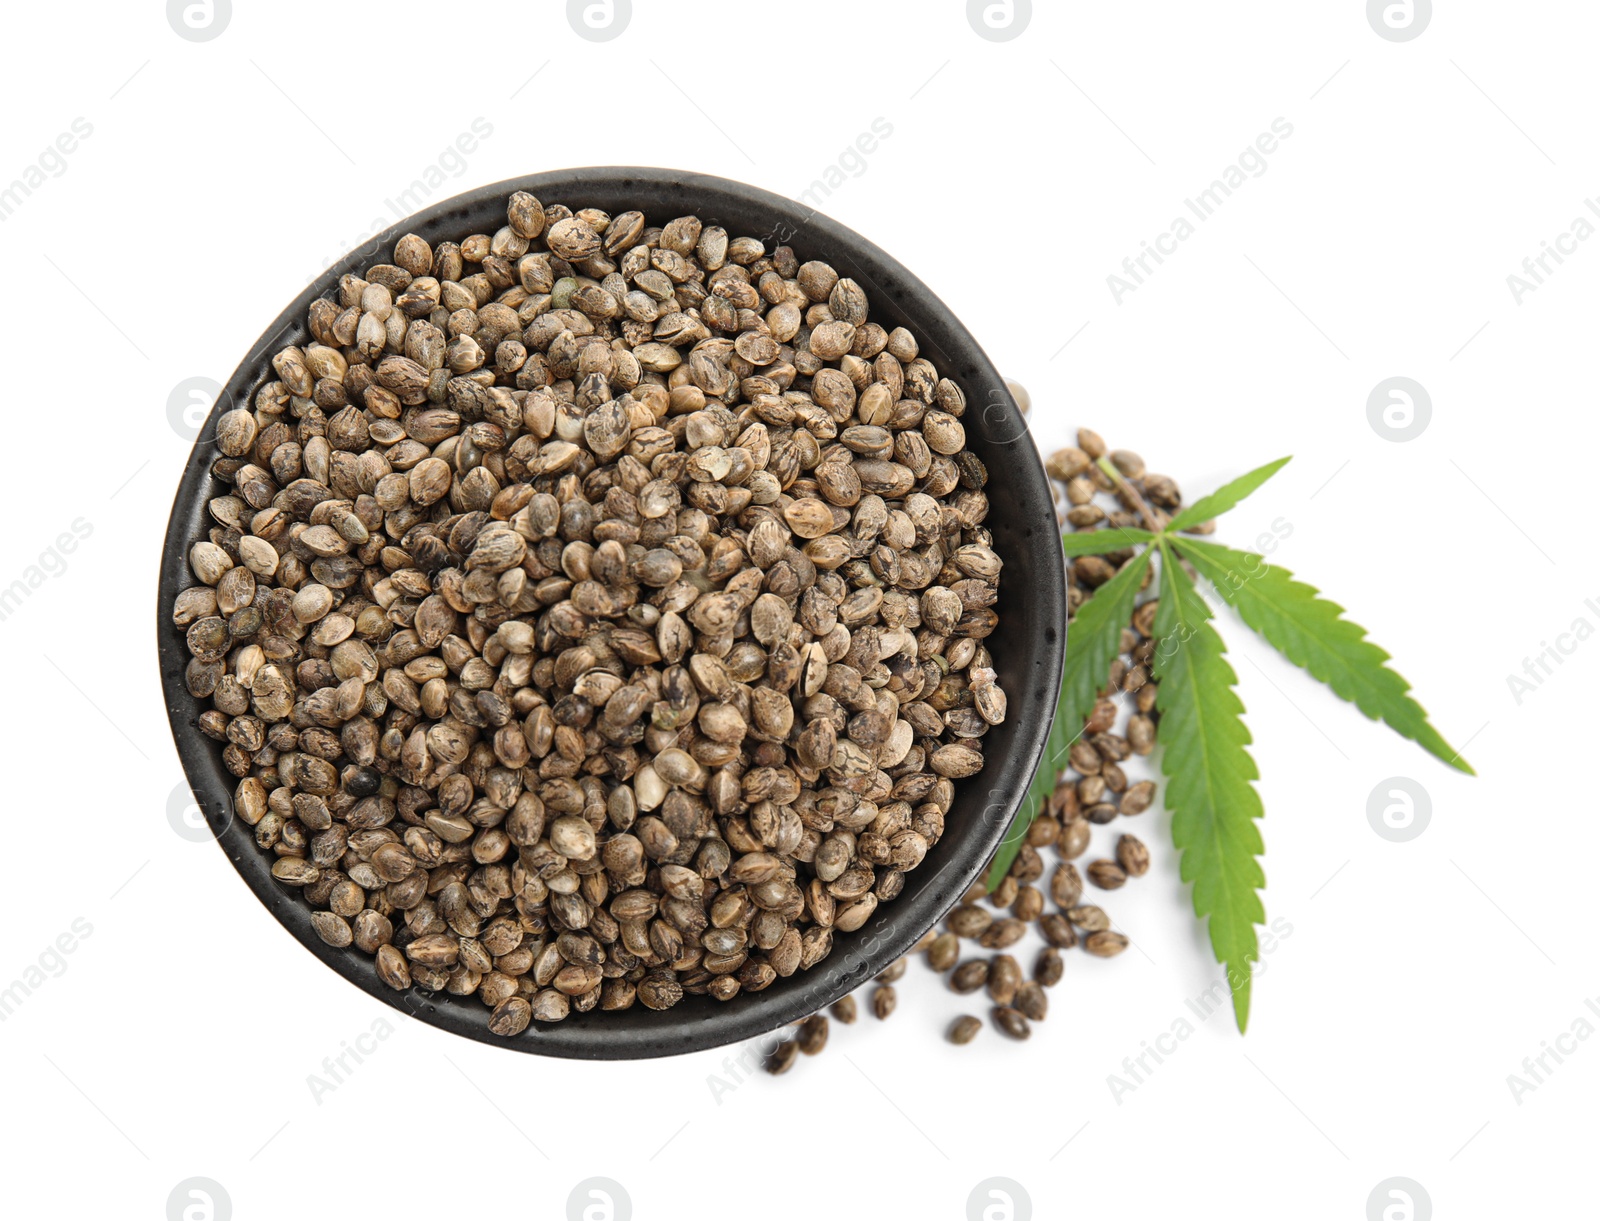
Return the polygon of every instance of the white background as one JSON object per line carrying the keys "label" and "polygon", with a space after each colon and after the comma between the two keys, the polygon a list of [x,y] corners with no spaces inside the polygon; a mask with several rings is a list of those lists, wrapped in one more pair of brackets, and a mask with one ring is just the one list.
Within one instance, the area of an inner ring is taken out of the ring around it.
{"label": "white background", "polygon": [[[93,532],[0,628],[6,659],[7,854],[2,982],[19,977],[80,917],[93,931],[1,1026],[10,1215],[162,1217],[180,1180],[214,1179],[240,1219],[448,1209],[558,1220],[580,1179],[615,1179],[639,1219],[703,1215],[964,1217],[975,1184],[1004,1175],[1031,1198],[1033,1215],[1362,1218],[1380,1180],[1415,1179],[1439,1218],[1578,1214],[1579,1169],[1592,1155],[1600,1040],[1589,1040],[1518,1102],[1506,1081],[1600,996],[1589,902],[1600,835],[1584,769],[1599,644],[1585,643],[1519,705],[1506,678],[1580,617],[1600,627],[1591,518],[1595,416],[1593,337],[1600,242],[1588,242],[1518,304],[1505,279],[1572,224],[1597,188],[1593,5],[1450,3],[1413,42],[1380,39],[1359,2],[1037,6],[1027,29],[1004,43],[978,37],[960,4],[635,2],[631,25],[610,43],[579,38],[559,3],[235,3],[228,28],[209,43],[180,39],[156,2],[9,6],[0,182],[19,176],[80,116],[94,131],[0,226],[7,274],[7,429],[0,587],[20,578],[78,517]],[[182,777],[162,714],[150,623],[160,539],[189,446],[167,423],[168,392],[190,376],[221,380],[309,275],[393,216],[385,205],[480,116],[494,131],[439,194],[568,164],[645,163],[705,170],[796,196],[880,116],[894,131],[822,208],[887,248],[932,285],[1033,398],[1043,448],[1090,424],[1197,493],[1286,452],[1296,461],[1225,522],[1220,537],[1245,546],[1280,516],[1294,528],[1275,557],[1335,597],[1393,653],[1442,731],[1480,770],[1461,777],[1340,703],[1225,616],[1263,777],[1268,912],[1294,926],[1265,962],[1247,1038],[1215,1016],[1120,1101],[1106,1081],[1217,978],[1156,810],[1137,829],[1157,850],[1152,874],[1106,900],[1138,949],[1108,963],[1073,955],[1049,1019],[1021,1046],[988,1029],[964,1050],[940,1041],[962,1002],[915,968],[891,1021],[837,1028],[826,1055],[715,1096],[724,1052],[610,1067],[524,1058],[405,1022],[337,1089],[314,1100],[306,1078],[379,1019],[395,1017],[295,947],[208,843],[187,843],[168,826],[168,800]],[[1106,280],[1281,116],[1294,134],[1144,285],[1117,303]],[[1391,375],[1419,380],[1434,406],[1422,436],[1395,444],[1368,425],[1367,394]],[[1433,820],[1411,843],[1388,843],[1367,823],[1368,794],[1397,774],[1425,786]]]}

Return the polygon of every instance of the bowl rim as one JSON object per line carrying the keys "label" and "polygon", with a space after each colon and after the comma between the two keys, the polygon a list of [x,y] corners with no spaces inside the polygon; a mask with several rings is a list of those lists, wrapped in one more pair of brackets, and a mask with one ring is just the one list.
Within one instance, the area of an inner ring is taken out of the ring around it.
{"label": "bowl rim", "polygon": [[[552,170],[499,181],[435,202],[390,226],[331,265],[294,298],[255,342],[219,394],[186,462],[164,537],[156,606],[157,651],[167,715],[185,777],[219,847],[263,906],[319,961],[394,1010],[465,1038],[521,1052],[594,1060],[676,1055],[753,1039],[817,1011],[871,979],[910,948],[973,883],[996,849],[1026,793],[1043,752],[1055,709],[1066,641],[1065,566],[1056,531],[1053,498],[1025,419],[983,348],[937,295],[895,259],[858,233],[794,200],[734,180],[660,167],[600,166]],[[967,841],[929,874],[913,870],[900,897],[881,905],[861,931],[837,935],[832,953],[815,967],[724,1003],[691,996],[672,1011],[591,1012],[505,1038],[487,1031],[487,1010],[476,997],[391,989],[378,979],[371,956],[325,944],[311,926],[309,904],[270,875],[271,855],[256,847],[251,828],[233,817],[234,780],[221,763],[221,744],[202,735],[196,724],[200,706],[182,681],[188,657],[183,634],[169,619],[174,597],[190,585],[187,552],[209,522],[206,504],[217,492],[211,471],[216,421],[235,404],[248,407],[261,383],[272,379],[269,357],[292,334],[305,334],[309,303],[337,288],[341,276],[378,262],[399,237],[415,231],[434,245],[474,230],[440,231],[519,189],[548,201],[630,199],[656,223],[691,212],[712,225],[719,210],[768,215],[772,224],[763,238],[842,265],[868,290],[875,317],[915,315],[914,334],[942,376],[958,377],[968,397],[969,448],[1000,452],[1023,514],[1005,526],[1028,563],[1020,572],[1009,558],[1000,604],[1025,594],[1021,614],[1033,623],[1024,682],[1008,682],[1007,749],[972,780],[959,783],[953,810],[980,800],[986,804],[959,836],[949,832],[938,842]]]}

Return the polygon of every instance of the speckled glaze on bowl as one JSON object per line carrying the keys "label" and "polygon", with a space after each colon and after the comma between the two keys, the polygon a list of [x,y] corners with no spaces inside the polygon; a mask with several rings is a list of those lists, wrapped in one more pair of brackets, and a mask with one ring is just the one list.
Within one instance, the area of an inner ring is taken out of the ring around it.
{"label": "speckled glaze on bowl", "polygon": [[[1065,573],[1048,484],[1022,415],[977,341],[930,290],[890,256],[851,230],[791,200],[723,178],[656,168],[604,167],[559,170],[497,183],[435,204],[398,223],[327,270],[286,308],[238,366],[203,427],[176,495],[162,555],[156,625],[161,676],[170,724],[190,785],[227,858],[262,904],[310,953],[381,1002],[458,1035],[512,1050],[585,1059],[626,1059],[680,1054],[746,1040],[806,1016],[865,983],[908,949],[970,885],[994,851],[1036,768],[1053,714],[1065,646]],[[910,328],[927,359],[965,390],[967,445],[989,468],[987,525],[1004,565],[996,608],[1002,625],[986,642],[1009,701],[1008,720],[985,737],[986,768],[958,785],[943,837],[906,879],[902,895],[880,907],[859,932],[837,935],[832,955],[812,969],[726,1002],[690,995],[670,1011],[592,1011],[506,1039],[487,1032],[488,1011],[476,997],[391,989],[379,981],[369,955],[325,945],[312,929],[308,904],[270,875],[273,856],[256,848],[250,828],[231,816],[235,779],[223,768],[220,744],[198,732],[199,706],[183,686],[188,651],[169,614],[176,593],[193,582],[186,565],[187,548],[209,529],[206,502],[226,489],[210,472],[217,419],[228,409],[250,404],[258,387],[275,377],[269,359],[281,346],[308,342],[307,311],[312,299],[335,293],[340,276],[388,259],[396,238],[413,231],[432,244],[502,227],[506,198],[524,189],[546,202],[644,212],[651,225],[691,213],[730,232],[791,246],[800,260],[824,259],[866,289],[875,323]],[[282,1011],[295,1008],[293,970],[273,971]],[[242,905],[218,918],[251,919]]]}

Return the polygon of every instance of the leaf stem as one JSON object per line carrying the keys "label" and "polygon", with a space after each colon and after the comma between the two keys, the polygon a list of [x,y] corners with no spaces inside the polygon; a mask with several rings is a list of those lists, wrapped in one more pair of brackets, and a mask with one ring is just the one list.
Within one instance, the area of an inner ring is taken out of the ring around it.
{"label": "leaf stem", "polygon": [[1155,512],[1142,496],[1124,477],[1106,456],[1096,459],[1096,464],[1111,480],[1131,506],[1137,510],[1151,532],[1160,535],[1165,529],[1164,524],[1158,520]]}

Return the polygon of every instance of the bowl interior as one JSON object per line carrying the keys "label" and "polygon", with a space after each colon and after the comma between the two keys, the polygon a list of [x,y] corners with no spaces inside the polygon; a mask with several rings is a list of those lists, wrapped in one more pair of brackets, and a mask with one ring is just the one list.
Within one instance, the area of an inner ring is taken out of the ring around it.
{"label": "bowl interior", "polygon": [[[377,999],[455,1034],[526,1052],[595,1059],[673,1055],[748,1039],[808,1015],[867,981],[907,950],[965,891],[992,854],[1034,773],[1053,715],[1065,643],[1064,571],[1050,491],[1024,418],[978,343],[933,293],[892,258],[857,234],[794,201],[724,179],[669,170],[615,167],[556,171],[498,183],[436,204],[399,223],[330,268],[292,303],[252,348],[221,394],[199,437],[177,493],[164,545],[157,612],[160,669],[169,719],[190,785],[226,855],[262,903],[315,956]],[[1009,701],[1008,719],[985,737],[986,768],[977,776],[959,783],[943,836],[906,880],[901,896],[881,906],[857,933],[837,935],[831,955],[815,967],[725,1003],[690,995],[672,1010],[590,1011],[504,1040],[486,1031],[487,1010],[476,998],[390,989],[377,979],[372,959],[356,950],[328,947],[313,931],[305,901],[270,876],[271,855],[256,848],[250,828],[232,817],[233,778],[221,764],[221,747],[196,729],[199,708],[182,681],[188,656],[183,634],[170,623],[171,601],[188,584],[187,550],[211,526],[205,503],[227,487],[210,473],[216,423],[222,412],[252,403],[257,388],[275,377],[269,360],[283,345],[309,342],[306,311],[314,298],[335,293],[340,276],[389,259],[396,238],[413,231],[432,244],[502,227],[508,194],[521,188],[547,203],[642,211],[653,225],[690,213],[731,233],[791,246],[801,261],[821,258],[866,289],[873,322],[911,329],[927,358],[967,394],[966,443],[989,469],[987,526],[1004,564],[996,608],[1002,625],[986,642]]]}

